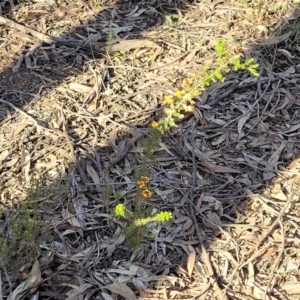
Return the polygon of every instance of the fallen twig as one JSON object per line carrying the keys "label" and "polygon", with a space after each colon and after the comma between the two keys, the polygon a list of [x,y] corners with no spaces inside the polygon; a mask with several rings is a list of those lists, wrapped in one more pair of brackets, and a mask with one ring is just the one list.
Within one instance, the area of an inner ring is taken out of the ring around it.
{"label": "fallen twig", "polygon": [[285,240],[284,229],[281,219],[279,222],[281,230],[282,237],[281,248],[278,256],[275,262],[271,268],[271,271],[269,275],[269,280],[265,289],[264,297],[263,300],[267,300],[266,299],[268,293],[268,290],[271,284],[274,279],[274,273],[276,269],[277,269],[281,259],[284,252],[285,244]]}
{"label": "fallen twig", "polygon": [[136,142],[141,138],[147,134],[147,132],[139,132],[133,139],[132,141],[128,142],[121,152],[115,157],[116,158],[111,159],[109,167],[110,167],[116,164],[122,160],[131,149]]}

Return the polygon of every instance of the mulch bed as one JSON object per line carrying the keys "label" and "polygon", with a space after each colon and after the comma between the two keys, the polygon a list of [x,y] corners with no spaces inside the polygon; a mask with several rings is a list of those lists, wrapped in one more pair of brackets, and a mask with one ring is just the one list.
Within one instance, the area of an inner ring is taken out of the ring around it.
{"label": "mulch bed", "polygon": [[[300,66],[298,39],[299,7],[291,0],[287,8],[282,1],[272,1],[272,5],[232,0],[207,2],[135,1],[123,2],[103,1],[99,6],[96,1],[22,1],[14,6],[11,0],[0,3],[0,116],[1,120],[0,145],[0,189],[1,201],[0,242],[11,240],[13,214],[28,195],[33,176],[39,173],[44,183],[36,199],[44,228],[37,237],[37,247],[26,248],[8,261],[1,256],[0,299],[8,296],[12,299],[220,299],[298,299],[300,292],[299,220],[300,170],[300,107],[299,92]],[[214,84],[197,97],[193,114],[187,116],[163,138],[155,154],[155,163],[146,166],[150,176],[149,184],[155,196],[148,202],[153,212],[167,210],[173,213],[173,220],[165,224],[151,224],[154,235],[133,252],[128,253],[119,221],[115,218],[113,209],[120,197],[132,204],[137,190],[136,172],[144,152],[148,129],[152,120],[160,118],[163,113],[162,98],[181,86],[182,79],[200,73],[205,66],[216,67],[214,46],[217,39],[226,39],[229,54],[255,58],[260,67],[258,78],[253,78],[246,72],[231,72],[225,80]]]}

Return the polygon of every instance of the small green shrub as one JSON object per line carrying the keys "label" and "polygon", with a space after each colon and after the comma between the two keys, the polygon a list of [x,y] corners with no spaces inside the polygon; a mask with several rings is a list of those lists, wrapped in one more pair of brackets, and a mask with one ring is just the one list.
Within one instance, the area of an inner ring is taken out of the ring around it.
{"label": "small green shrub", "polygon": [[155,164],[154,152],[158,149],[162,137],[162,133],[156,129],[153,128],[149,130],[145,147],[145,153],[143,153],[140,165],[136,170],[136,180],[137,190],[134,196],[134,200],[130,208],[125,206],[125,204],[120,202],[114,207],[114,213],[120,220],[122,224],[123,232],[125,234],[127,245],[129,250],[133,250],[137,247],[141,245],[144,240],[153,237],[152,231],[148,228],[150,223],[166,222],[172,218],[172,214],[167,211],[163,211],[156,213],[153,216],[151,206],[148,205],[147,201],[153,197],[153,193],[150,186],[149,177],[148,166]]}
{"label": "small green shrub", "polygon": [[20,267],[30,267],[35,259],[41,255],[40,244],[45,242],[45,238],[50,232],[51,225],[48,219],[47,223],[44,219],[39,208],[39,202],[47,203],[53,207],[55,207],[60,199],[68,194],[68,182],[61,178],[56,181],[57,188],[53,185],[47,186],[47,176],[45,175],[41,177],[36,174],[34,174],[28,184],[24,178],[18,178],[24,186],[27,196],[21,203],[17,204],[13,207],[11,212],[6,212],[7,218],[7,229],[4,237],[0,242],[0,250],[1,264],[3,264],[10,273],[14,273],[18,271]]}
{"label": "small green shrub", "polygon": [[226,47],[226,40],[216,40],[215,55],[216,66],[213,68],[207,65],[205,66],[200,74],[196,74],[192,77],[183,79],[182,88],[177,89],[172,95],[168,95],[164,97],[163,103],[165,106],[164,111],[166,115],[157,122],[153,120],[152,127],[156,128],[163,134],[176,125],[176,119],[180,119],[183,118],[185,113],[193,111],[194,107],[194,97],[199,95],[208,87],[215,82],[225,80],[225,75],[232,71],[248,71],[251,75],[255,77],[259,75],[257,71],[259,65],[255,63],[253,57],[243,62],[242,62],[239,56],[231,57]]}
{"label": "small green shrub", "polygon": [[155,222],[164,222],[168,221],[173,218],[171,212],[164,211],[157,213],[153,216],[150,216],[151,212],[146,203],[148,199],[152,198],[153,194],[148,186],[149,176],[143,175],[138,178],[137,185],[138,188],[133,206],[134,208],[133,210],[129,210],[122,202],[116,205],[114,210],[117,217],[121,218],[125,225],[123,228],[129,250],[133,250],[134,249],[142,244],[143,239],[150,235],[150,233],[147,229],[147,224]]}
{"label": "small green shrub", "polygon": [[192,111],[194,108],[194,97],[199,95],[209,86],[213,83],[223,80],[225,75],[231,71],[243,71],[247,70],[252,76],[258,76],[257,70],[258,66],[252,58],[242,62],[239,56],[231,57],[227,49],[225,40],[217,40],[215,50],[216,67],[205,66],[201,74],[197,74],[190,78],[183,79],[182,88],[175,90],[174,94],[165,96],[163,101],[165,116],[158,121],[152,121],[152,128],[149,132],[143,160],[137,173],[137,192],[135,198],[133,209],[129,210],[122,202],[116,205],[114,211],[116,216],[124,221],[123,229],[129,249],[133,249],[139,246],[148,233],[147,228],[148,224],[154,222],[165,222],[172,219],[172,214],[167,211],[163,211],[151,216],[151,212],[147,207],[147,199],[152,198],[152,193],[148,185],[147,164],[154,161],[154,153],[158,148],[163,135],[171,128],[176,126],[176,119],[183,118],[185,113]]}

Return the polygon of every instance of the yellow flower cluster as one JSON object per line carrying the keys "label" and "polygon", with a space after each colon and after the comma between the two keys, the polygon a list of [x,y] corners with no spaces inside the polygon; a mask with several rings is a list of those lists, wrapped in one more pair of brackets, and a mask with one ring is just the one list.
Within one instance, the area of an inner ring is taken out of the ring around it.
{"label": "yellow flower cluster", "polygon": [[174,102],[174,96],[172,95],[168,95],[164,97],[163,104],[167,105],[175,103]]}
{"label": "yellow flower cluster", "polygon": [[183,117],[185,113],[193,111],[194,107],[194,98],[198,95],[200,95],[202,91],[213,83],[224,79],[225,75],[232,70],[237,71],[241,71],[248,70],[252,75],[257,77],[259,75],[257,70],[259,66],[254,60],[255,59],[251,58],[243,62],[240,60],[239,56],[231,57],[226,46],[226,41],[224,39],[216,41],[215,52],[215,58],[217,66],[213,68],[206,66],[204,67],[199,75],[195,74],[192,77],[183,79],[181,87],[175,91],[173,95],[164,96],[163,103],[166,107],[164,110],[166,116],[157,122],[153,121],[151,126],[155,128],[161,133],[164,133],[172,127],[176,126],[175,120]]}
{"label": "yellow flower cluster", "polygon": [[138,180],[138,185],[140,189],[146,188],[144,187],[146,186],[145,182],[140,180],[139,182]]}
{"label": "yellow flower cluster", "polygon": [[150,181],[149,180],[149,177],[145,176],[141,176],[140,180],[138,181],[138,185],[140,189],[141,189],[145,188],[146,184],[146,182]]}
{"label": "yellow flower cluster", "polygon": [[195,81],[191,78],[184,78],[182,83],[182,87],[185,88],[191,86],[194,82]]}
{"label": "yellow flower cluster", "polygon": [[172,215],[171,213],[166,211],[163,211],[161,212],[157,214],[156,213],[155,220],[160,222],[164,222],[168,221],[172,219]]}
{"label": "yellow flower cluster", "polygon": [[177,89],[174,94],[175,94],[176,97],[180,99],[184,97],[186,95],[186,91],[184,89],[182,90]]}
{"label": "yellow flower cluster", "polygon": [[172,217],[173,217],[171,213],[166,211],[161,211],[163,212],[158,213],[153,217],[143,218],[135,220],[134,223],[137,226],[143,226],[151,222],[157,221],[158,222],[166,222],[172,219]]}
{"label": "yellow flower cluster", "polygon": [[158,129],[162,133],[164,133],[172,127],[176,127],[175,119],[182,119],[185,113],[193,111],[194,107],[194,102],[193,98],[200,93],[199,89],[197,88],[195,83],[196,81],[196,77],[194,78],[184,78],[182,84],[182,88],[175,90],[174,94],[165,96],[162,103],[166,106],[164,110],[166,117],[162,119],[157,122],[152,120],[151,127]]}
{"label": "yellow flower cluster", "polygon": [[143,198],[149,199],[151,198],[153,194],[152,193],[146,186],[146,182],[150,181],[149,180],[149,177],[145,176],[141,176],[140,180],[138,182],[138,186],[140,190],[141,188],[141,194]]}
{"label": "yellow flower cluster", "polygon": [[149,217],[147,218],[136,219],[134,222],[135,226],[143,226],[153,221],[153,218]]}
{"label": "yellow flower cluster", "polygon": [[115,208],[115,212],[116,216],[123,216],[123,217],[125,216],[125,212],[126,208],[124,204],[118,204]]}

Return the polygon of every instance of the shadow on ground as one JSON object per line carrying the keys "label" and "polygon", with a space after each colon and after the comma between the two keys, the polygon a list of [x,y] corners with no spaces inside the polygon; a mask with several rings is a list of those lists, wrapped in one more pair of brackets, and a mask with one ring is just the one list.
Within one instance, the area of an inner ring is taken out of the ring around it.
{"label": "shadow on ground", "polygon": [[[11,294],[11,299],[19,299],[26,295],[39,294],[40,299],[77,299],[81,294],[91,299],[98,297],[112,299],[107,291],[135,300],[131,290],[138,291],[143,299],[185,299],[189,296],[217,299],[219,291],[224,291],[228,299],[238,299],[243,295],[251,295],[260,299],[271,284],[264,276],[276,273],[269,299],[281,299],[279,295],[289,295],[287,289],[277,283],[282,279],[272,267],[273,256],[280,259],[274,266],[280,265],[282,253],[268,240],[272,255],[261,254],[258,260],[246,261],[268,233],[276,240],[270,229],[276,216],[263,204],[277,201],[274,210],[285,213],[283,201],[291,201],[291,180],[282,178],[289,172],[285,168],[291,160],[299,156],[299,143],[298,56],[298,14],[281,21],[275,37],[271,38],[262,46],[247,51],[255,55],[260,63],[260,78],[253,80],[244,74],[230,73],[223,82],[214,85],[198,97],[194,113],[163,139],[160,150],[156,152],[158,164],[149,167],[152,188],[157,196],[150,203],[154,210],[168,210],[174,212],[174,222],[156,229],[158,233],[155,241],[136,251],[130,257],[124,257],[120,226],[112,216],[112,210],[117,198],[124,199],[131,206],[136,190],[134,171],[140,162],[139,151],[145,149],[145,129],[166,89],[179,84],[166,74],[155,73],[161,66],[157,58],[166,45],[177,54],[176,59],[163,60],[163,66],[179,64],[174,77],[188,74],[184,70],[198,54],[189,44],[189,38],[182,38],[183,45],[156,39],[166,15],[180,10],[165,2],[151,5],[147,2],[133,3],[114,3],[95,14],[87,2],[62,4],[53,3],[37,4],[22,17],[38,33],[50,25],[44,15],[50,13],[58,20],[72,20],[61,28],[51,27],[50,33],[59,37],[54,44],[27,44],[11,43],[5,37],[1,47],[12,54],[0,76],[1,113],[3,136],[1,155],[1,203],[9,207],[14,199],[22,198],[27,193],[16,182],[14,176],[23,175],[26,182],[34,170],[49,177],[61,174],[67,178],[53,182],[38,198],[43,200],[37,208],[46,217],[57,224],[39,242],[44,255],[40,258],[41,268],[36,262],[37,248],[21,272],[23,278],[17,278],[1,272],[3,295]],[[127,66],[117,63],[119,58],[108,54],[116,53],[122,57],[122,49],[112,48],[120,44],[133,54],[126,57]],[[152,70],[157,81],[146,89],[149,83],[143,80],[142,68]],[[8,215],[4,213],[5,219],[2,223],[3,239],[10,235]],[[265,190],[269,195],[247,202],[245,197]],[[32,39],[31,34],[18,31],[14,36],[19,39]],[[17,9],[13,12],[6,12],[10,19],[19,14]],[[280,176],[274,182],[276,188],[267,186],[276,175]],[[210,4],[211,17],[218,5]],[[140,71],[134,77],[125,69]],[[200,244],[205,246],[210,256],[205,256]],[[200,225],[199,232],[195,232],[195,218]],[[144,58],[145,48],[151,55],[149,60]],[[237,273],[241,278],[241,284],[234,278]],[[234,238],[238,237],[241,244],[236,245]],[[206,52],[212,45],[206,41]],[[256,270],[269,265],[264,272]],[[29,22],[33,16],[40,21]],[[22,255],[16,253],[15,259],[21,259]],[[86,77],[78,76],[88,70]],[[268,29],[261,24],[258,30]],[[297,241],[288,247],[296,248]],[[142,37],[144,45],[137,43]],[[72,38],[73,45],[66,38]],[[227,38],[226,29],[222,34]]]}

